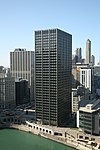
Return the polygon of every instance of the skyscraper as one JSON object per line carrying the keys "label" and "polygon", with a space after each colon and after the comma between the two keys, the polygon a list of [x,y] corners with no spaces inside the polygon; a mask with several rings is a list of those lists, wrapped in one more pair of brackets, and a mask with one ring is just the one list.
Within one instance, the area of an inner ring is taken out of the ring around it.
{"label": "skyscraper", "polygon": [[91,62],[91,41],[88,39],[86,42],[86,64],[92,63]]}
{"label": "skyscraper", "polygon": [[76,50],[77,62],[81,62],[82,58],[82,49],[81,48],[77,48]]}
{"label": "skyscraper", "polygon": [[[32,94],[33,91],[33,87],[31,86],[33,81],[33,77],[32,73],[33,75],[32,71],[33,73],[33,67],[32,69],[34,62],[34,51],[26,51],[26,49],[22,49],[18,48],[20,49],[15,49],[15,50],[14,52],[10,52],[10,72],[12,76],[18,78],[20,77],[24,79],[27,79],[29,83],[29,86]],[[30,98],[33,99],[33,96]]]}
{"label": "skyscraper", "polygon": [[65,126],[66,121],[68,120],[71,113],[71,80],[72,74],[71,76],[72,60],[72,35],[58,29],[49,29],[47,30],[43,30],[35,31],[35,90],[36,96],[35,94],[36,104],[36,120],[41,122],[43,124],[59,126]]}
{"label": "skyscraper", "polygon": [[93,54],[91,57],[91,62],[94,67],[95,64],[95,56]]}

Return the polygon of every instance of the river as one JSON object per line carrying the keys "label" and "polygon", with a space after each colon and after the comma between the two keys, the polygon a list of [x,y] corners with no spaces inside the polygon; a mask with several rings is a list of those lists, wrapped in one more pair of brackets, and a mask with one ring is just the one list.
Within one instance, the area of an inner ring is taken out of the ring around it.
{"label": "river", "polygon": [[13,129],[1,129],[0,132],[0,150],[75,150],[72,148],[68,147],[65,145],[52,141],[36,135],[34,135],[30,133],[25,132]]}

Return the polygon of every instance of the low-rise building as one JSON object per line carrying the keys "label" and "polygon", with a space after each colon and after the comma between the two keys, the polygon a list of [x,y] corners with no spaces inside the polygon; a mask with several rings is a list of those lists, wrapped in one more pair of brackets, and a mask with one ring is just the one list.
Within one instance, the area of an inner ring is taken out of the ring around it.
{"label": "low-rise building", "polygon": [[86,102],[82,104],[82,102],[78,112],[77,113],[77,127],[81,128],[84,132],[91,134],[98,135],[100,135],[100,99],[96,100],[83,101]]}

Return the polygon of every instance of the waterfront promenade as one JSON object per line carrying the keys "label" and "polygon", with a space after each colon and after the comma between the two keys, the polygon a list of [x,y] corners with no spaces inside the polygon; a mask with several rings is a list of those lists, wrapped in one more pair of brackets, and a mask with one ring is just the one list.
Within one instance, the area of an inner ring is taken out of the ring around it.
{"label": "waterfront promenade", "polygon": [[65,138],[60,136],[52,135],[41,132],[39,132],[36,130],[32,128],[31,128],[27,125],[17,125],[13,124],[9,126],[11,127],[9,128],[14,128],[24,131],[28,132],[41,136],[45,138],[47,138],[54,141],[61,143],[74,148],[80,150],[99,150],[98,145],[97,147],[93,147],[92,145],[87,144],[87,143],[82,141],[78,141],[78,140],[74,138],[70,138],[73,136],[71,135],[70,137],[70,135]]}

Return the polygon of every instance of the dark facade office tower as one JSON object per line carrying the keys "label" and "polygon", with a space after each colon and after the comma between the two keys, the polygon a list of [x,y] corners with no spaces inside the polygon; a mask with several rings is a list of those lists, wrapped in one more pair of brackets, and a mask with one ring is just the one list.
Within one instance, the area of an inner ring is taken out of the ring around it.
{"label": "dark facade office tower", "polygon": [[86,42],[86,64],[92,63],[91,62],[91,41],[88,39]]}
{"label": "dark facade office tower", "polygon": [[15,80],[15,94],[16,106],[30,102],[29,101],[29,94],[28,81],[24,79],[18,78],[16,79]]}
{"label": "dark facade office tower", "polygon": [[93,54],[91,57],[91,62],[94,67],[95,64],[95,56]]}
{"label": "dark facade office tower", "polygon": [[50,29],[46,30],[43,30],[35,31],[35,88],[36,96],[35,94],[36,102],[36,120],[41,122],[43,124],[58,126],[65,126],[66,121],[69,119],[71,112],[71,83],[72,85],[71,80],[72,74],[71,76],[72,60],[72,35],[58,29]]}
{"label": "dark facade office tower", "polygon": [[76,50],[77,62],[81,62],[82,58],[82,49],[81,48],[77,48]]}

